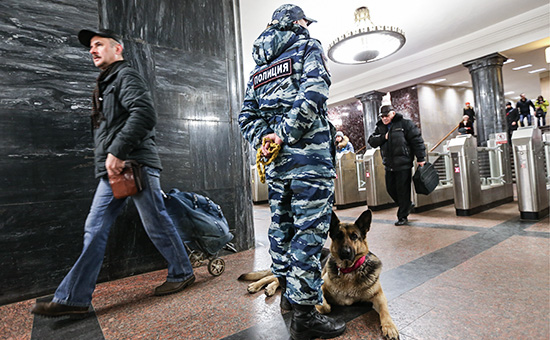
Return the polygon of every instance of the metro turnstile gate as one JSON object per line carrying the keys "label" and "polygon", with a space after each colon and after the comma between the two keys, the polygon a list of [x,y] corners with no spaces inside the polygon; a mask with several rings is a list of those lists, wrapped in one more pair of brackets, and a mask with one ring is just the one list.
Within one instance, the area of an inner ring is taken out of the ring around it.
{"label": "metro turnstile gate", "polygon": [[452,178],[450,154],[448,150],[448,141],[443,148],[444,152],[437,153],[437,152],[428,153],[428,160],[433,164],[438,157],[444,157],[445,165],[445,178],[440,178],[440,182],[433,192],[428,195],[417,194],[414,188],[414,183],[411,191],[412,195],[412,201],[415,205],[414,211],[419,212],[426,211],[438,207],[452,203],[454,199],[454,194],[452,182]]}
{"label": "metro turnstile gate", "polygon": [[518,205],[521,219],[530,220],[537,220],[548,215],[549,209],[549,204],[548,191],[546,181],[546,174],[544,170],[544,146],[540,129],[533,126],[521,127],[512,134],[512,141],[516,175],[516,180],[518,199]]}
{"label": "metro turnstile gate", "polygon": [[363,156],[363,160],[365,177],[366,199],[369,209],[375,211],[385,209],[396,205],[395,204],[387,192],[385,182],[385,171],[381,156],[380,148],[368,149]]}
{"label": "metro turnstile gate", "polygon": [[364,178],[362,167],[362,157],[350,152],[345,154],[344,154],[337,160],[336,169],[337,178],[335,180],[334,204],[337,208],[348,207],[354,205],[366,204],[366,191]]}
{"label": "metro turnstile gate", "polygon": [[267,202],[268,198],[268,188],[267,183],[261,183],[259,176],[257,172],[256,165],[252,165],[250,169],[251,173],[252,198],[254,203]]}
{"label": "metro turnstile gate", "polygon": [[491,177],[484,179],[483,185],[480,176],[478,154],[478,149],[475,137],[471,135],[461,135],[450,140],[449,147],[449,151],[451,156],[453,171],[453,183],[455,208],[457,216],[468,216],[483,211],[501,204],[513,201],[513,190],[511,178],[510,163],[507,153],[502,151],[504,145],[496,145],[494,136],[488,142],[488,146],[479,150],[490,151]]}

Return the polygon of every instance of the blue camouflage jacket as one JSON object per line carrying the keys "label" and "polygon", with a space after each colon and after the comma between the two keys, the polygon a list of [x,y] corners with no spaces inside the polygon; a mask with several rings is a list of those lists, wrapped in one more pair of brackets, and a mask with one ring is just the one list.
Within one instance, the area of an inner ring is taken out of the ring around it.
{"label": "blue camouflage jacket", "polygon": [[335,150],[333,141],[334,129],[328,121],[326,103],[329,93],[330,75],[325,65],[322,47],[318,40],[310,38],[308,30],[299,25],[283,20],[266,29],[254,43],[253,57],[257,65],[250,77],[239,119],[239,124],[244,137],[256,148],[261,147],[262,139],[267,134],[276,133],[283,141],[279,156],[266,168],[266,178],[273,179],[335,178],[335,173],[333,159]]}

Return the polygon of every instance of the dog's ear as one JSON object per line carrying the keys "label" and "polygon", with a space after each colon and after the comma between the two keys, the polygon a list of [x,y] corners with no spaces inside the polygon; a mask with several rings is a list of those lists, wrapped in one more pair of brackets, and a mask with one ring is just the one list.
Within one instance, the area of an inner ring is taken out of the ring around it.
{"label": "dog's ear", "polygon": [[356,226],[359,228],[363,235],[363,237],[365,237],[367,232],[370,230],[370,226],[372,221],[372,213],[369,208],[369,210],[364,211],[355,222]]}
{"label": "dog's ear", "polygon": [[337,216],[333,210],[332,212],[330,224],[329,234],[331,238],[335,237],[339,229],[340,222]]}

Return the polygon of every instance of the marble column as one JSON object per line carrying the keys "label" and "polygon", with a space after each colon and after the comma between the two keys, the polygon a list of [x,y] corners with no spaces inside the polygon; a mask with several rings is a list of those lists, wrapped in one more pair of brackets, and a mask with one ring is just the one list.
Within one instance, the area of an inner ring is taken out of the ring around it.
{"label": "marble column", "polygon": [[505,102],[502,71],[502,65],[508,58],[498,53],[494,53],[489,55],[463,63],[463,66],[467,67],[471,75],[474,93],[476,118],[475,129],[477,136],[478,145],[487,145],[487,140],[492,133],[502,132],[506,132]]}
{"label": "marble column", "polygon": [[365,140],[367,149],[370,149],[371,147],[368,143],[368,137],[371,135],[375,128],[375,125],[378,119],[378,112],[381,105],[383,96],[387,94],[386,93],[375,91],[371,91],[355,96],[355,97],[361,101],[363,108],[364,116],[363,114],[364,122]]}

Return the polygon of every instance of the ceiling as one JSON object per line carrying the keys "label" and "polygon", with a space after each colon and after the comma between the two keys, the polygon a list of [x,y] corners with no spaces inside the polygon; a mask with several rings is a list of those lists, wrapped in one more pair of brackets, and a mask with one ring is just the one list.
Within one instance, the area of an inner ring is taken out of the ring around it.
{"label": "ceiling", "polygon": [[[503,66],[504,89],[508,100],[515,101],[521,92],[534,99],[540,94],[540,73],[527,73],[537,69],[549,69],[544,56],[544,49],[550,45],[550,5],[548,0],[523,0],[520,5],[517,1],[499,0],[468,0],[454,1],[420,0],[411,1],[401,0],[349,0],[341,1],[319,0],[295,0],[291,2],[301,7],[308,16],[318,21],[309,27],[311,36],[320,40],[326,50],[334,39],[352,28],[355,8],[367,5],[374,25],[397,26],[405,32],[406,42],[403,48],[393,55],[382,60],[362,65],[342,65],[329,61],[328,65],[332,74],[331,97],[328,104],[334,104],[351,99],[356,95],[373,90],[386,92],[439,79],[447,79],[437,84],[450,86],[465,81],[461,86],[471,87],[471,79],[467,69],[461,63],[496,52],[516,61]],[[240,0],[244,74],[248,75],[255,65],[251,56],[252,44],[270,20],[272,12],[281,5],[290,2],[282,0]],[[511,68],[531,63],[531,67],[516,71]]]}

